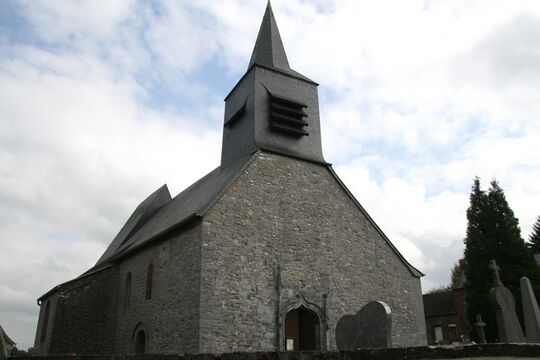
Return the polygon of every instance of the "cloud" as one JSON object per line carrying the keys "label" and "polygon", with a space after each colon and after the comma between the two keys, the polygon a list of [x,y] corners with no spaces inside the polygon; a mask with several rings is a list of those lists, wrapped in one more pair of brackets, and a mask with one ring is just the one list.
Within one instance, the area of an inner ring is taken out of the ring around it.
{"label": "cloud", "polygon": [[[245,71],[267,1],[114,1],[34,1],[9,3],[0,17],[8,20],[0,28],[0,234],[4,260],[0,265],[0,278],[9,279],[0,286],[0,317],[8,333],[24,348],[32,344],[37,318],[36,298],[55,285],[75,277],[93,264],[140,201],[166,181],[174,195],[219,164],[223,98]],[[410,262],[428,275],[423,280],[424,290],[448,283],[452,266],[462,254],[466,222],[465,215],[472,178],[478,174],[486,185],[494,176],[500,181],[527,237],[538,214],[540,154],[534,150],[540,139],[540,58],[540,7],[537,1],[510,2],[494,0],[439,2],[425,1],[292,1],[272,3],[292,68],[319,82],[324,155],[369,213]]]}

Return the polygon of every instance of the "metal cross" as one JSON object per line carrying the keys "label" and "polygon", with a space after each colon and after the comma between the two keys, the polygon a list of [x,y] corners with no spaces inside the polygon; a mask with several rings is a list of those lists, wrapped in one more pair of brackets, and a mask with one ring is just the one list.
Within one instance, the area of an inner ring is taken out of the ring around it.
{"label": "metal cross", "polygon": [[500,267],[497,265],[495,260],[490,260],[489,264],[489,268],[493,270],[494,273],[497,286],[503,286],[502,282],[501,281],[499,271],[500,271]]}
{"label": "metal cross", "polygon": [[474,325],[477,331],[477,333],[479,337],[480,343],[486,343],[484,328],[486,325],[487,324],[483,322],[480,314],[476,315],[476,322]]}

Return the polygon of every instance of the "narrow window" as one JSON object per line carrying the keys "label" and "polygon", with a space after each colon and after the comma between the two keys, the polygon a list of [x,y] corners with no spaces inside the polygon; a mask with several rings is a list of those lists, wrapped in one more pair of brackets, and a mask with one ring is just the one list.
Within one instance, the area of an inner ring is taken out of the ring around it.
{"label": "narrow window", "polygon": [[42,326],[41,333],[41,342],[44,342],[46,338],[47,332],[49,315],[50,311],[50,301],[48,300],[46,304],[45,309]]}
{"label": "narrow window", "polygon": [[130,272],[128,272],[126,277],[125,286],[125,295],[124,302],[125,308],[128,308],[130,305],[131,297],[132,277]]}
{"label": "narrow window", "polygon": [[146,300],[151,299],[152,293],[153,272],[153,263],[150,263],[148,266],[147,270],[146,289],[146,293],[145,298],[148,299]]}

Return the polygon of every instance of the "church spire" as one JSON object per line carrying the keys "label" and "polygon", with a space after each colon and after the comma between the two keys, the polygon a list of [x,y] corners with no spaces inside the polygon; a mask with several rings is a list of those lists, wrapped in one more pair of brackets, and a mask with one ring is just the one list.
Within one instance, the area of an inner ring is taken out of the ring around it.
{"label": "church spire", "polygon": [[255,64],[270,66],[284,70],[290,70],[289,64],[274,16],[271,5],[269,0],[267,6],[260,28],[248,68]]}
{"label": "church spire", "polygon": [[221,166],[225,168],[238,159],[246,157],[258,150],[263,150],[327,165],[322,153],[318,99],[318,84],[290,68],[270,3],[268,2],[247,72],[234,87],[225,99],[225,107]]}

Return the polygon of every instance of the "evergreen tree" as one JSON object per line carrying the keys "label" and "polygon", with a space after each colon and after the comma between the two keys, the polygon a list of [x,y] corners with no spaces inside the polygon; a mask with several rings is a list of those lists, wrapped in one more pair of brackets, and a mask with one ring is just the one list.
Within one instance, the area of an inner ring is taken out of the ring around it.
{"label": "evergreen tree", "polygon": [[531,234],[529,237],[529,243],[527,244],[529,248],[533,253],[534,254],[540,254],[540,215],[533,226],[533,229]]}
{"label": "evergreen tree", "polygon": [[[480,313],[487,325],[485,329],[487,341],[493,341],[498,337],[494,313],[488,298],[489,290],[495,285],[492,272],[488,266],[490,260],[494,258],[501,270],[500,274],[502,282],[512,293],[516,298],[516,304],[521,306],[519,286],[519,278],[526,275],[537,288],[540,278],[539,270],[532,256],[521,236],[518,221],[507,202],[503,191],[494,179],[487,193],[481,190],[480,181],[477,177],[474,181],[470,197],[470,206],[466,213],[468,221],[465,253],[465,257],[467,265],[465,271],[467,279],[467,309],[470,325],[474,324],[476,315]],[[473,338],[477,338],[473,327]]]}
{"label": "evergreen tree", "polygon": [[490,308],[488,301],[488,293],[491,286],[491,275],[488,266],[488,262],[492,256],[488,237],[486,233],[487,221],[488,198],[486,193],[480,189],[480,179],[475,177],[470,196],[470,203],[467,213],[467,218],[468,222],[465,241],[465,258],[467,265],[465,269],[465,275],[467,279],[467,311],[469,323],[471,324],[472,336],[474,340],[478,341],[478,337],[472,324],[475,323],[476,315],[480,314],[488,326],[485,328],[486,338],[491,341],[496,337],[496,330],[494,330],[495,318]]}
{"label": "evergreen tree", "polygon": [[[501,281],[512,293],[516,298],[517,305],[521,308],[520,285],[520,278],[527,275],[534,287],[538,288],[540,278],[539,269],[532,255],[521,236],[518,220],[514,215],[507,202],[503,191],[500,187],[496,180],[492,180],[488,195],[490,216],[491,223],[490,228],[491,232],[490,236],[495,242],[495,249],[494,258],[501,269]],[[517,312],[520,316],[522,312]]]}

